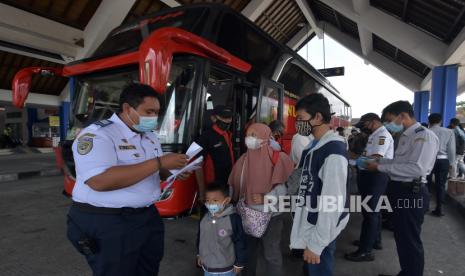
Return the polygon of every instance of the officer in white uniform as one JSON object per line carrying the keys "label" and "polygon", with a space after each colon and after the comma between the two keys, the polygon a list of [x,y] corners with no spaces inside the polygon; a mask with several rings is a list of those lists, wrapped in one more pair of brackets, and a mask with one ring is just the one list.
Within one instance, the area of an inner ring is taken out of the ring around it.
{"label": "officer in white uniform", "polygon": [[167,176],[170,169],[182,168],[187,162],[187,156],[183,154],[171,154],[163,155],[159,141],[153,131],[156,127],[160,104],[160,97],[149,85],[131,84],[124,89],[120,97],[120,114],[114,114],[111,118],[97,122],[82,130],[73,144],[73,153],[76,169],[76,184],[72,194],[73,202],[68,215],[68,238],[80,253],[85,255],[94,275],[157,275],[159,266],[163,253],[164,225],[153,203],[160,197],[160,175]]}
{"label": "officer in white uniform", "polygon": [[[381,213],[376,211],[377,206],[381,196],[385,193],[389,180],[387,173],[366,171],[363,166],[359,168],[358,188],[363,201],[367,197],[371,197],[367,204],[373,212],[368,212],[364,208],[362,211],[363,219],[360,236],[360,240],[355,242],[355,245],[359,247],[356,251],[345,255],[345,258],[351,261],[361,262],[362,261],[373,261],[375,257],[372,251],[373,249],[382,250],[381,233],[382,224],[381,217]],[[381,158],[392,159],[394,154],[394,141],[391,135],[383,125],[379,116],[374,113],[367,113],[361,117],[360,121],[354,126],[360,129],[365,133],[369,135],[367,144],[363,153],[364,157],[377,159]]]}
{"label": "officer in white uniform", "polygon": [[388,174],[391,180],[388,192],[390,203],[394,211],[392,217],[395,238],[401,269],[400,276],[422,276],[424,268],[424,250],[420,234],[425,212],[429,204],[429,194],[425,184],[427,175],[432,171],[439,148],[439,141],[436,135],[416,121],[413,114],[413,109],[410,103],[406,101],[398,101],[387,106],[382,112],[386,122],[386,128],[393,133],[402,132],[393,159],[381,159],[377,162],[366,163],[367,169],[371,171],[380,171]]}

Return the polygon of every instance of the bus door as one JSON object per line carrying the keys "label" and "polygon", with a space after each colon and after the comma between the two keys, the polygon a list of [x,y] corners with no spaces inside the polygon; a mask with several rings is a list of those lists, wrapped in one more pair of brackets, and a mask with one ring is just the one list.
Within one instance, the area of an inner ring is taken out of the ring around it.
{"label": "bus door", "polygon": [[258,105],[259,85],[245,81],[240,81],[242,82],[237,83],[235,89],[235,98],[236,108],[238,116],[235,118],[234,133],[234,144],[235,150],[239,155],[243,153],[247,150],[245,144],[244,140],[246,132],[248,126],[255,122],[257,117]]}
{"label": "bus door", "polygon": [[[284,86],[280,83],[262,77],[260,85],[259,93],[258,110],[257,122],[263,123],[269,125],[273,121],[278,120],[284,122],[283,110],[284,90]],[[282,145],[284,151],[289,152],[290,148],[290,141],[282,141],[285,143]]]}
{"label": "bus door", "polygon": [[234,115],[234,119],[231,127],[233,146],[233,151],[237,160],[241,154],[245,152],[245,148],[244,139],[247,126],[256,121],[257,108],[258,104],[259,85],[247,82],[244,76],[221,67],[212,66],[208,75],[208,81],[207,83],[202,106],[203,111],[201,120],[202,130],[209,128],[212,124],[211,116],[214,108],[218,105],[223,105],[232,108]]}

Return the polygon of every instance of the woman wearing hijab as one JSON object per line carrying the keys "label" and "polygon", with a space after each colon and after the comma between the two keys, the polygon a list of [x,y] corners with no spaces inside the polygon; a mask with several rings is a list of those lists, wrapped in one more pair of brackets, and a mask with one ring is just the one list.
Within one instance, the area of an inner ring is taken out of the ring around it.
{"label": "woman wearing hijab", "polygon": [[[246,206],[252,209],[263,212],[265,196],[276,196],[285,195],[287,191],[284,183],[291,174],[293,170],[294,164],[286,154],[282,152],[274,152],[269,142],[272,134],[271,130],[266,124],[256,123],[250,126],[247,130],[245,142],[248,149],[246,153],[241,156],[234,166],[230,175],[228,182],[232,189],[233,201],[237,202],[239,199],[243,199]],[[274,212],[263,235],[259,239],[250,235],[247,236],[248,248],[248,262],[245,267],[243,275],[255,275],[258,256],[258,252],[259,244],[262,244],[263,254],[265,261],[266,276],[282,275],[282,255],[280,243],[283,225],[282,213]]]}

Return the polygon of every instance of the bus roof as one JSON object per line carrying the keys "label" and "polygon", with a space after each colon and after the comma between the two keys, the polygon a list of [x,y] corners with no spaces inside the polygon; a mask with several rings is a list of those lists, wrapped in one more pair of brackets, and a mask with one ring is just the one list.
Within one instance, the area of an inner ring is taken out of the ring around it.
{"label": "bus roof", "polygon": [[[250,63],[257,76],[263,75],[270,78],[275,66],[282,55],[287,54],[300,61],[317,81],[347,105],[350,106],[340,95],[337,89],[317,70],[293,50],[275,40],[246,17],[225,5],[221,4],[209,3],[211,4],[197,4],[167,9],[142,17],[136,21],[119,26],[112,31],[90,58],[79,60],[69,64],[70,65],[96,60],[103,58],[137,51],[144,38],[157,29],[164,27],[175,27],[187,30],[214,43],[228,51],[232,54]],[[260,49],[260,51],[247,51],[247,48],[253,48]],[[242,43],[236,43],[239,39]],[[232,30],[227,32],[228,28]]]}

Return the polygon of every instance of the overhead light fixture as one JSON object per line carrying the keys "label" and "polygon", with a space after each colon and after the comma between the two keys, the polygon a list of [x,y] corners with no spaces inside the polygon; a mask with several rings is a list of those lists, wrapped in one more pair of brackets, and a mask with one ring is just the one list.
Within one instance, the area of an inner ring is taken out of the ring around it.
{"label": "overhead light fixture", "polygon": [[301,27],[305,27],[307,25],[303,22],[299,22],[301,23],[297,23],[297,26],[303,28]]}

